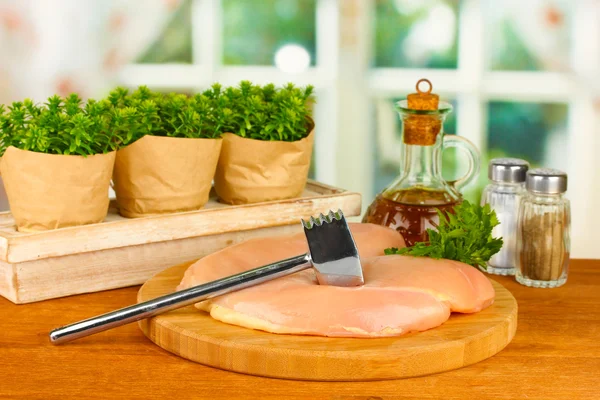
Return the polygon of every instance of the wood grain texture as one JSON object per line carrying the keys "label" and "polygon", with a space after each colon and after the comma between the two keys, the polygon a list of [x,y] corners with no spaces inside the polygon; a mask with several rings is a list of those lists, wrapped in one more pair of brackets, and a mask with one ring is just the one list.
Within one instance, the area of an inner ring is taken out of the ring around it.
{"label": "wood grain texture", "polygon": [[[226,324],[211,318],[209,314],[190,306],[146,320],[140,321],[139,325],[145,335],[159,346],[182,357],[202,364],[236,372],[269,377],[304,380],[335,381],[359,381],[401,378],[424,375],[455,369],[481,361],[499,352],[512,340],[517,326],[517,302],[507,289],[492,281],[496,292],[495,304],[480,312],[471,315],[453,314],[449,320],[440,327],[395,338],[360,339],[356,338],[326,338],[322,337],[273,334]],[[143,285],[138,294],[138,302],[146,301],[173,292],[191,263],[185,263],[160,272]]]}
{"label": "wood grain texture", "polygon": [[195,260],[230,245],[258,237],[291,234],[301,231],[300,224],[269,227],[244,231],[223,233],[218,235],[202,236],[176,240],[83,253],[12,264],[0,261],[0,276],[4,271],[5,279],[0,279],[0,294],[18,304],[22,304],[70,295],[93,292],[141,284],[158,272],[173,264]]}
{"label": "wood grain texture", "polygon": [[304,193],[298,198],[286,200],[234,206],[218,202],[213,192],[209,201],[201,210],[137,218],[125,218],[119,215],[115,207],[111,207],[106,220],[102,223],[31,233],[16,232],[14,221],[10,213],[0,213],[0,260],[10,263],[15,263],[130,246],[226,233],[298,223],[299,219],[331,208],[340,209],[349,216],[359,215],[361,210],[361,195],[309,180]]}
{"label": "wood grain texture", "polygon": [[512,342],[502,351],[493,357],[460,369],[422,377],[372,382],[313,382],[265,378],[229,372],[185,360],[162,349],[146,338],[135,323],[108,331],[62,346],[52,346],[48,340],[47,333],[55,327],[134,304],[139,287],[134,287],[70,297],[24,305],[15,305],[0,297],[0,399],[52,400],[57,399],[206,399],[317,400],[321,399],[352,400],[448,399],[507,400],[519,399],[538,400],[570,399],[597,400],[600,387],[599,373],[600,369],[600,260],[572,260],[567,284],[557,289],[536,289],[522,286],[509,277],[493,277],[514,295],[519,304],[517,332]]}
{"label": "wood grain texture", "polygon": [[133,219],[122,218],[112,207],[104,223],[32,233],[16,232],[11,213],[0,213],[0,295],[16,303],[21,304],[59,297],[129,286],[143,283],[156,273],[172,265],[196,259],[234,243],[256,237],[294,233],[299,229],[299,219],[335,208],[341,208],[348,217],[360,215],[361,207],[360,194],[309,181],[301,198],[280,201],[234,206],[218,203],[214,195],[204,209],[196,211]]}

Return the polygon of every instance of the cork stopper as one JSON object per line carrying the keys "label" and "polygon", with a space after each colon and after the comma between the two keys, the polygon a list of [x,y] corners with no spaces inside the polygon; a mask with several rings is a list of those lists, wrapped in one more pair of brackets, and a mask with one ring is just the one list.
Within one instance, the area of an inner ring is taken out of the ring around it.
{"label": "cork stopper", "polygon": [[[442,121],[438,117],[431,115],[410,115],[404,121],[404,143],[414,145],[434,145],[436,141],[437,136],[441,130]],[[416,85],[417,93],[412,93],[407,96],[408,109],[419,110],[437,110],[439,103],[439,95],[432,93],[432,85],[430,81],[426,79],[420,79]],[[425,92],[421,91],[419,87],[422,82],[428,84],[428,90]]]}
{"label": "cork stopper", "polygon": [[[416,87],[417,93],[412,93],[407,96],[408,108],[416,110],[434,110],[438,109],[439,101],[439,97],[437,94],[431,93],[432,89],[432,83],[427,79],[421,79],[417,82]],[[421,91],[419,87],[421,83],[426,83],[428,86],[428,90],[425,92]]]}

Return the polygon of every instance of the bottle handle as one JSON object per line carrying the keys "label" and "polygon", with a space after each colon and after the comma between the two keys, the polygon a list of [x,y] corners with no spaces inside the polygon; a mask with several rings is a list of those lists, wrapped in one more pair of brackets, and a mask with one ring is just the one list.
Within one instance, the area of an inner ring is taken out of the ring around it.
{"label": "bottle handle", "polygon": [[447,181],[449,184],[459,190],[473,181],[477,176],[480,170],[480,154],[479,152],[473,143],[463,137],[455,135],[444,135],[443,142],[443,149],[454,147],[462,150],[466,152],[468,156],[468,170],[464,176],[455,180]]}

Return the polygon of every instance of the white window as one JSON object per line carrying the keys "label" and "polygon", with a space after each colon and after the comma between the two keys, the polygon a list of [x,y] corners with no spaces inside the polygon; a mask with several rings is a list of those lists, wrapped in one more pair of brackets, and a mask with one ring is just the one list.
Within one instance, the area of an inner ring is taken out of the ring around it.
{"label": "white window", "polygon": [[[416,80],[425,77],[432,81],[436,92],[455,105],[455,131],[475,143],[482,151],[484,163],[497,142],[512,149],[512,143],[504,144],[501,129],[494,121],[495,116],[516,104],[520,107],[542,107],[551,114],[567,116],[556,124],[556,134],[545,137],[543,155],[535,164],[564,169],[569,175],[569,197],[572,204],[572,257],[600,257],[600,247],[593,244],[594,228],[600,223],[600,160],[594,155],[600,153],[599,122],[600,62],[600,3],[593,0],[555,1],[529,0],[525,2],[480,0],[410,2],[402,0],[298,0],[315,3],[315,59],[306,67],[306,54],[292,49],[279,60],[279,66],[232,66],[223,64],[224,44],[223,8],[228,0],[190,0],[192,60],[190,64],[133,64],[124,69],[120,77],[123,84],[130,86],[145,84],[156,89],[190,91],[202,90],[214,82],[235,86],[243,78],[259,83],[283,84],[290,81],[301,85],[312,84],[316,87],[317,102],[315,106],[316,135],[314,176],[317,180],[363,193],[363,208],[372,201],[376,191],[391,180],[399,163],[398,119],[391,106],[391,99],[402,98],[414,90]],[[379,66],[376,42],[385,39],[385,23],[376,20],[377,7],[385,3],[401,11],[402,7],[419,5],[429,7],[402,43],[406,52],[411,51],[415,59],[403,65]],[[543,61],[554,67],[534,71],[505,70],[494,63],[503,43],[494,30],[503,18],[513,18],[514,26],[529,29],[526,37],[551,56]],[[443,68],[425,68],[419,65],[428,50],[447,47],[455,45],[456,65]],[[554,37],[535,25],[540,12],[550,23],[565,17],[569,20]],[[565,37],[570,38],[565,53],[546,51]],[[484,164],[478,186],[485,184],[486,168]],[[448,3],[454,8],[454,14],[448,13]]]}

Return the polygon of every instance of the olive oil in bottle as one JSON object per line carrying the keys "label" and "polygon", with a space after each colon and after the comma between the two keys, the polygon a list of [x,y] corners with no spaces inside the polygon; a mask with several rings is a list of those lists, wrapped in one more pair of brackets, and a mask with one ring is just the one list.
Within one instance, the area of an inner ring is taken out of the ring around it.
{"label": "olive oil in bottle", "polygon": [[[460,136],[443,134],[443,122],[453,107],[448,103],[439,101],[438,95],[431,93],[431,82],[421,79],[417,84],[417,93],[408,95],[408,99],[396,103],[396,108],[402,121],[402,173],[390,186],[379,194],[368,208],[362,221],[392,227],[400,232],[408,246],[428,240],[427,229],[436,227],[439,222],[438,210],[445,212],[452,212],[454,206],[462,202],[462,197],[459,190],[475,178],[480,167],[480,158],[479,153],[473,144]],[[449,147],[456,147],[466,151],[469,158],[469,167],[466,175],[455,181],[450,182],[443,179],[441,162],[443,149]],[[429,84],[429,89],[426,93],[419,90],[419,84],[424,81]]]}
{"label": "olive oil in bottle", "polygon": [[438,210],[445,212],[452,212],[454,206],[458,204],[463,200],[450,198],[444,191],[413,188],[390,193],[395,200],[387,199],[383,194],[379,194],[374,201],[368,208],[361,222],[387,226],[397,230],[403,237],[407,246],[411,246],[418,242],[424,242],[428,240],[427,229],[434,229],[439,222]]}

